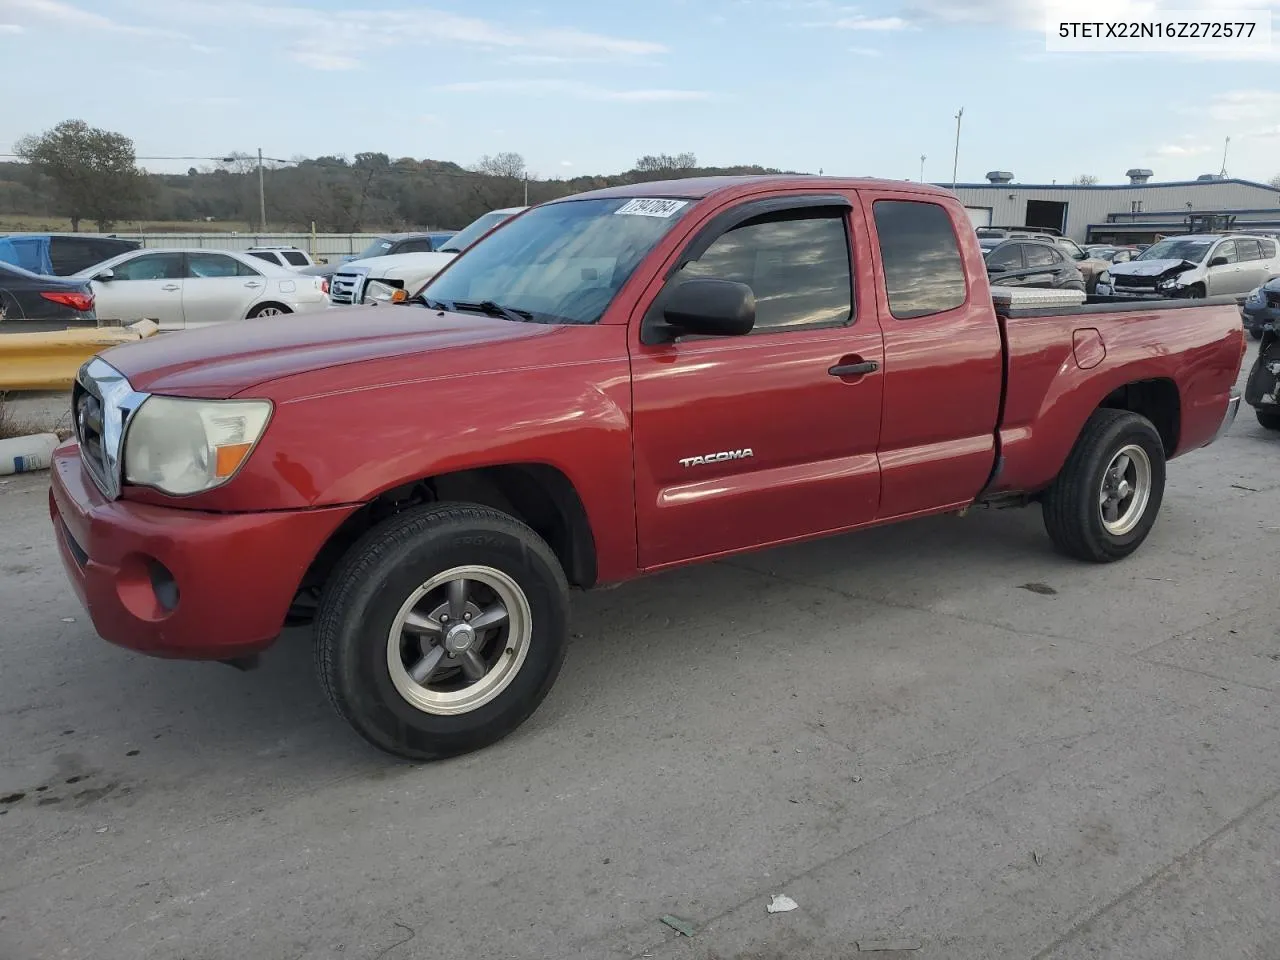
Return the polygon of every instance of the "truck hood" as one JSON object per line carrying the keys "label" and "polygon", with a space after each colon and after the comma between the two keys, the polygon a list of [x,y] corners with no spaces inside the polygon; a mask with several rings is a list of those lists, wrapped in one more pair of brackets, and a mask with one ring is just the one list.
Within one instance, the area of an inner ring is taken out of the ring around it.
{"label": "truck hood", "polygon": [[1150,277],[1159,276],[1175,269],[1179,272],[1195,268],[1199,265],[1189,261],[1176,259],[1157,259],[1159,260],[1133,261],[1111,266],[1108,271],[1113,275]]}
{"label": "truck hood", "polygon": [[103,358],[127,377],[135,390],[178,396],[224,399],[263,383],[294,375],[348,364],[465,349],[533,337],[556,330],[546,325],[518,323],[474,314],[443,313],[414,306],[377,306],[344,308],[274,318],[269,322],[221,325],[154,337],[104,351]]}
{"label": "truck hood", "polygon": [[348,262],[342,265],[339,272],[366,272],[368,277],[374,279],[388,278],[403,279],[420,276],[427,277],[432,276],[458,255],[454,253],[432,252],[420,252],[416,253],[397,254]]}

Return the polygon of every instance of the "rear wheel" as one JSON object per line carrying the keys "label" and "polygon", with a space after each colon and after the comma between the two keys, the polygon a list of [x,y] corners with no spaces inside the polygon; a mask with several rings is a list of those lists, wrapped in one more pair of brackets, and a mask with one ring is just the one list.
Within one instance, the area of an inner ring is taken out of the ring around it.
{"label": "rear wheel", "polygon": [[567,582],[553,553],[537,534],[510,516],[485,507],[463,504],[438,504],[405,511],[370,532],[350,550],[324,591],[316,621],[316,653],[320,678],[335,708],[365,739],[389,753],[415,760],[437,759],[477,749],[498,740],[519,726],[543,700],[558,674],[565,653],[568,618]]}
{"label": "rear wheel", "polygon": [[252,309],[247,315],[246,319],[254,319],[263,317],[285,315],[292,312],[290,309],[280,304],[269,303],[262,304]]}
{"label": "rear wheel", "polygon": [[1043,497],[1043,512],[1046,529],[1055,546],[1066,555],[1090,562],[1112,562],[1132,554],[1147,537],[1159,513],[1165,482],[1165,458],[1162,440],[1151,422],[1138,414],[1123,410],[1099,409],[1090,417],[1059,475]]}
{"label": "rear wheel", "polygon": [[1275,431],[1280,431],[1280,413],[1260,410],[1255,410],[1256,416],[1259,423],[1263,428]]}

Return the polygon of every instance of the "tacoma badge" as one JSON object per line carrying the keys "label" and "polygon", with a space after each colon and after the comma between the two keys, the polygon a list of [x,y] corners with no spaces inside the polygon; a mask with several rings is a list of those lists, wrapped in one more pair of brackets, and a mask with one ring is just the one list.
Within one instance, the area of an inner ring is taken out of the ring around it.
{"label": "tacoma badge", "polygon": [[680,459],[679,463],[686,468],[726,461],[750,458],[755,455],[750,447],[737,450],[720,452],[706,455]]}

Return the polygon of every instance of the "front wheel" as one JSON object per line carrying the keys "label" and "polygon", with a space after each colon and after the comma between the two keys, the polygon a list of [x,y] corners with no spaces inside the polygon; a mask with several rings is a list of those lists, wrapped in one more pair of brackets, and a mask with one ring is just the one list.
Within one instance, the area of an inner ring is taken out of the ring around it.
{"label": "front wheel", "polygon": [[563,572],[548,545],[524,524],[501,512],[470,504],[439,504],[407,510],[370,531],[348,553],[327,584],[316,620],[316,657],[321,680],[335,708],[366,740],[389,753],[415,760],[438,759],[474,750],[499,740],[528,718],[548,693],[563,663],[568,631],[568,589]]}
{"label": "front wheel", "polygon": [[1091,415],[1060,473],[1043,498],[1043,513],[1046,529],[1055,546],[1062,552],[1077,559],[1098,563],[1113,562],[1132,554],[1147,537],[1156,519],[1161,504],[1165,483],[1165,456],[1162,440],[1150,420],[1128,411],[1103,408]]}
{"label": "front wheel", "polygon": [[1256,417],[1260,425],[1267,430],[1280,431],[1280,412],[1276,412],[1259,410],[1255,410]]}
{"label": "front wheel", "polygon": [[1253,340],[1258,341],[1262,340],[1263,335],[1262,331],[1258,330],[1251,329],[1249,331],[1249,335]]}

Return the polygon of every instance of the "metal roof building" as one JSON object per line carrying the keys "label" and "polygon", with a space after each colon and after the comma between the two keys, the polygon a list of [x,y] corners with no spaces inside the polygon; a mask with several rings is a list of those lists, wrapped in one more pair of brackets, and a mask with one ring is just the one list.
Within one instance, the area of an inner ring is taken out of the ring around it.
{"label": "metal roof building", "polygon": [[1056,229],[1079,242],[1151,242],[1159,235],[1186,233],[1194,227],[1203,228],[1205,214],[1226,215],[1211,223],[1211,229],[1235,228],[1272,232],[1280,231],[1280,189],[1248,180],[1206,175],[1194,181],[1150,182],[1151,170],[1136,169],[1128,171],[1129,183],[1116,185],[1016,184],[1011,173],[992,170],[985,183],[957,184],[955,190],[977,226],[1024,226]]}

